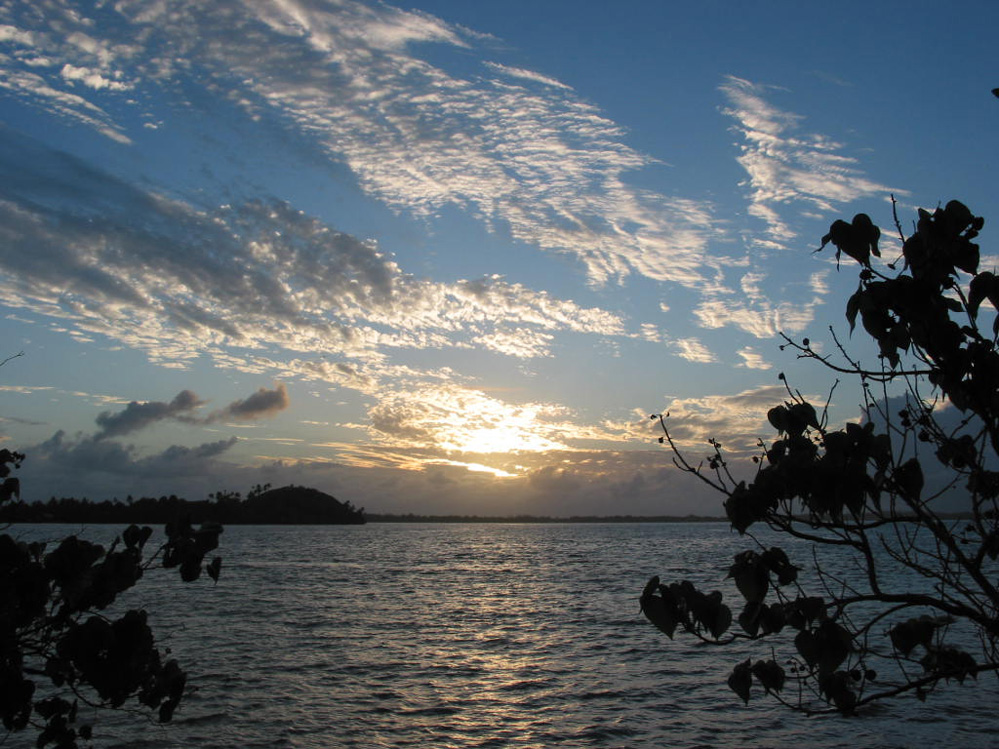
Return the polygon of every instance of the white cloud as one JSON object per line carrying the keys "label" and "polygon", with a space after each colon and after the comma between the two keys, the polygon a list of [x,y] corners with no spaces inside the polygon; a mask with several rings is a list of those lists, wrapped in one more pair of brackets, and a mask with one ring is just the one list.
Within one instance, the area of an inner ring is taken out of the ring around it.
{"label": "white cloud", "polygon": [[539,73],[521,68],[512,67],[493,62],[484,63],[491,69],[505,75],[562,89],[571,90],[571,87],[557,80]]}
{"label": "white cloud", "polygon": [[[0,296],[10,308],[25,308],[68,323],[77,334],[102,335],[146,352],[157,363],[182,363],[206,353],[231,366],[241,358],[247,367],[267,349],[341,357],[372,368],[392,349],[475,347],[519,357],[548,356],[552,333],[561,330],[616,337],[627,333],[620,316],[597,308],[587,308],[494,276],[448,284],[414,279],[372,244],[338,232],[280,202],[253,202],[207,214],[178,201],[168,200],[125,184],[66,155],[43,147],[10,134],[11,149],[0,149],[0,214],[3,218],[3,257],[9,276],[0,286]],[[50,174],[45,184],[23,180],[27,163]]]}
{"label": "white cloud", "polygon": [[677,339],[672,342],[673,347],[677,350],[679,356],[682,358],[692,362],[703,363],[712,363],[717,361],[715,355],[696,337],[691,338]]}
{"label": "white cloud", "polygon": [[520,358],[534,358],[548,355],[550,351],[550,345],[554,338],[551,334],[524,328],[518,328],[514,330],[498,330],[493,333],[476,337],[473,341],[492,351]]}
{"label": "white cloud", "polygon": [[749,369],[762,370],[766,370],[771,369],[772,365],[763,358],[761,354],[751,347],[746,346],[736,352],[744,360],[739,366]]}
{"label": "white cloud", "polygon": [[128,135],[100,104],[72,90],[75,82],[85,82],[93,93],[128,89],[153,80],[162,86],[193,83],[223,94],[255,116],[275,115],[298,138],[305,139],[352,169],[366,191],[398,209],[429,217],[452,204],[473,212],[485,222],[541,249],[577,256],[594,283],[603,284],[634,273],[693,286],[703,281],[703,266],[713,264],[707,244],[720,233],[708,203],[647,193],[626,185],[625,174],[654,161],[624,144],[621,129],[559,82],[533,71],[490,63],[486,68],[509,79],[544,84],[540,87],[512,85],[494,77],[459,78],[416,57],[419,43],[469,46],[476,36],[423,13],[346,0],[327,7],[298,2],[216,2],[209,13],[201,2],[176,2],[167,5],[119,5],[100,12],[118,14],[118,24],[99,24],[83,16],[64,13],[59,23],[22,13],[11,20],[9,39],[41,39],[37,51],[52,59],[55,70],[29,78],[14,59],[5,68],[6,83],[43,106],[125,142]]}
{"label": "white cloud", "polygon": [[[814,295],[809,299],[794,302],[788,301],[774,302],[763,287],[768,275],[758,271],[742,274],[739,291],[732,291],[720,286],[706,291],[705,298],[694,310],[695,317],[704,328],[715,329],[730,326],[738,328],[760,339],[772,339],[782,332],[799,333],[813,321],[815,308],[822,302],[822,294],[828,290],[824,283],[824,273],[813,274],[807,288]],[[789,289],[785,286],[779,290],[786,297]]]}
{"label": "white cloud", "polygon": [[82,125],[93,129],[111,139],[124,144],[131,142],[120,126],[114,122],[105,110],[81,96],[66,90],[62,90],[50,84],[42,75],[27,71],[0,71],[0,87],[15,95],[34,99],[58,117],[70,119]]}
{"label": "white cloud", "polygon": [[133,87],[127,83],[107,78],[99,71],[87,68],[77,67],[68,63],[63,66],[60,74],[64,80],[71,82],[78,81],[93,89],[110,89],[116,91],[126,91]]}
{"label": "white cloud", "polygon": [[[666,424],[673,438],[686,449],[708,450],[707,443],[709,439],[716,439],[733,455],[743,455],[755,453],[759,438],[770,439],[776,434],[767,421],[766,414],[769,409],[784,402],[787,393],[783,386],[771,385],[749,389],[733,395],[720,395],[670,399],[664,412],[670,413]],[[653,422],[652,432],[657,424]]]}
{"label": "white cloud", "polygon": [[34,45],[34,36],[31,32],[25,31],[9,25],[4,24],[0,24],[0,42],[12,42],[21,46],[30,47]]}
{"label": "white cloud", "polygon": [[783,208],[829,212],[839,204],[865,197],[886,196],[892,189],[867,178],[861,170],[855,158],[842,155],[843,145],[821,135],[800,133],[801,116],[776,108],[765,98],[775,89],[729,75],[721,89],[731,104],[724,112],[736,121],[735,130],[744,136],[738,161],[747,172],[750,203],[749,213],[767,223],[766,242],[771,246],[786,247],[795,234],[789,223],[781,214]]}

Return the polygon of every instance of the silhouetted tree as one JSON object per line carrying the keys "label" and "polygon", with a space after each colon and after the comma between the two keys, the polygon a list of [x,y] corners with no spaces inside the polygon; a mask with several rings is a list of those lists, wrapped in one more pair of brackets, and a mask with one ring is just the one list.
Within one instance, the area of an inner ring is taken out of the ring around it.
{"label": "silhouetted tree", "polygon": [[247,494],[247,499],[252,501],[272,488],[270,483],[262,484],[258,483],[251,488]]}
{"label": "silhouetted tree", "polygon": [[[45,543],[21,541],[6,533],[0,536],[0,719],[8,732],[36,731],[36,746],[74,747],[92,737],[92,726],[77,721],[78,704],[118,709],[131,701],[156,712],[160,721],[169,721],[185,693],[186,675],[175,660],[166,660],[156,645],[144,610],[130,610],[116,617],[106,613],[121,593],[137,584],[145,571],[155,564],[178,569],[184,582],[196,580],[204,571],[217,582],[221,561],[217,556],[206,565],[204,556],[217,547],[221,526],[213,525],[195,529],[184,519],[166,525],[166,542],[149,555],[145,549],[153,530],[149,527],[130,526],[107,548],[70,534],[50,549]],[[24,460],[24,455],[4,449],[0,453],[0,505],[19,494],[18,480],[9,474]]]}
{"label": "silhouetted tree", "polygon": [[219,490],[213,493],[209,493],[208,498],[220,504],[234,505],[238,504],[242,501],[242,497],[241,493],[227,490]]}
{"label": "silhouetted tree", "polygon": [[[766,655],[737,664],[727,683],[746,702],[760,690],[786,705],[807,711],[833,709],[848,713],[875,701],[910,693],[922,700],[941,684],[999,670],[999,564],[999,471],[999,353],[997,349],[999,277],[979,269],[979,247],[974,241],[985,222],[957,200],[932,212],[920,210],[913,234],[906,237],[895,215],[903,253],[896,263],[880,263],[880,231],[865,214],[833,223],[819,250],[830,244],[860,265],[859,288],[847,301],[846,316],[852,333],[857,321],[878,346],[879,365],[869,369],[849,354],[832,329],[833,353],[823,353],[806,338],[797,342],[784,335],[784,347],[859,381],[866,410],[864,419],[835,429],[829,425],[828,402],[819,410],[785,382],[788,398],[767,412],[777,438],[761,445],[751,481],[736,480],[717,440],[705,464],[691,462],[671,436],[665,416],[657,415],[677,465],[726,496],[724,507],[734,529],[754,543],[736,556],[728,570],[741,599],[733,611],[719,592],[704,594],[687,581],[665,584],[653,576],[640,597],[646,617],[671,638],[678,629],[712,643],[766,640]],[[966,511],[960,521],[943,511],[946,492],[963,494]],[[753,533],[761,524],[789,539],[786,548],[766,545]]]}

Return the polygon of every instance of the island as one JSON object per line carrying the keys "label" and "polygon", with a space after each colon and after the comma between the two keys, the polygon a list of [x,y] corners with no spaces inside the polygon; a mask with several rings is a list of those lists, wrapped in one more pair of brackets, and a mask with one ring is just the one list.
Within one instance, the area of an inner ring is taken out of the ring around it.
{"label": "island", "polygon": [[98,524],[113,523],[164,524],[184,516],[194,523],[277,525],[301,524],[318,525],[357,525],[366,523],[365,511],[314,488],[289,485],[279,488],[259,487],[244,499],[236,492],[216,492],[208,500],[190,501],[173,495],[156,498],[145,497],[135,500],[130,497],[123,502],[116,500],[94,502],[84,498],[52,498],[47,502],[9,502],[4,504],[0,513],[0,523],[65,523]]}

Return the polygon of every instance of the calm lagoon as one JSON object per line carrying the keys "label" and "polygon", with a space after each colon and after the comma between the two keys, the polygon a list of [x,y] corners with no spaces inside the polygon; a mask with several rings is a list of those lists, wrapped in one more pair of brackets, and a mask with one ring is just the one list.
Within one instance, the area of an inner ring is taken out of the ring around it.
{"label": "calm lagoon", "polygon": [[[745,708],[724,683],[732,666],[751,652],[705,647],[684,636],[672,642],[641,617],[637,597],[651,574],[726,590],[725,573],[734,553],[748,546],[723,523],[577,524],[370,524],[363,526],[227,527],[222,537],[223,574],[217,587],[207,580],[183,586],[175,575],[157,569],[126,597],[127,606],[145,608],[162,644],[182,663],[197,691],[186,699],[172,723],[162,727],[129,714],[96,716],[96,746],[143,747],[748,747],[915,747],[931,745],[977,747],[999,746],[999,684],[993,676],[950,687],[923,704],[910,697],[858,718],[800,716],[760,700]],[[50,525],[13,528],[15,535],[52,538],[81,529]],[[94,526],[83,533],[107,541],[118,529]],[[9,738],[4,747],[28,746]]]}

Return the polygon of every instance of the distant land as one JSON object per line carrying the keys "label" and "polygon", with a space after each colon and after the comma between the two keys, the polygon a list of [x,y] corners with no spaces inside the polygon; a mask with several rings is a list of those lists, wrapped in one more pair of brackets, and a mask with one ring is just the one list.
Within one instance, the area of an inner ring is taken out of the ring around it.
{"label": "distant land", "polygon": [[271,525],[302,524],[362,524],[366,522],[365,510],[356,508],[316,489],[291,485],[284,487],[253,492],[244,500],[235,494],[220,492],[214,500],[191,501],[172,496],[95,502],[73,498],[51,499],[47,502],[7,502],[0,510],[0,523],[61,523],[106,524],[118,523],[165,524],[185,515],[193,523],[212,522],[233,525],[248,524]]}
{"label": "distant land", "polygon": [[367,513],[366,517],[368,522],[377,523],[672,523],[695,522],[719,522],[726,521],[725,517],[688,515],[684,516],[643,516],[625,515],[603,516],[574,516],[564,517],[538,516],[523,514],[512,516],[444,515],[398,514],[389,514]]}
{"label": "distant land", "polygon": [[207,500],[191,501],[173,495],[154,498],[94,501],[84,498],[52,498],[46,502],[7,502],[0,509],[0,523],[165,524],[181,517],[188,517],[192,523],[203,523],[275,525],[296,524],[309,525],[383,523],[673,523],[720,522],[726,519],[721,516],[684,515],[637,516],[633,515],[552,517],[523,514],[504,516],[368,513],[317,489],[291,485],[281,488],[252,491],[245,500],[235,493],[219,492]]}
{"label": "distant land", "polygon": [[[46,502],[7,502],[0,506],[0,523],[164,524],[185,516],[193,523],[205,523],[269,525],[356,525],[368,523],[528,523],[543,524],[596,523],[694,523],[729,522],[725,516],[697,515],[678,515],[543,516],[520,514],[506,516],[370,513],[314,488],[291,485],[280,488],[258,487],[244,499],[237,493],[221,492],[211,495],[209,500],[191,501],[173,495],[154,498],[94,501],[74,498],[53,498]],[[968,512],[941,513],[941,519],[956,521],[969,519]]]}

